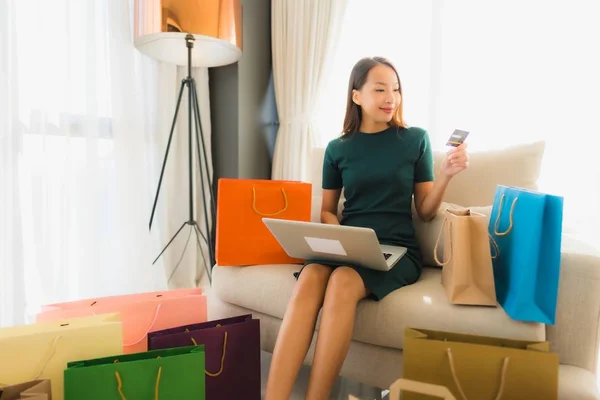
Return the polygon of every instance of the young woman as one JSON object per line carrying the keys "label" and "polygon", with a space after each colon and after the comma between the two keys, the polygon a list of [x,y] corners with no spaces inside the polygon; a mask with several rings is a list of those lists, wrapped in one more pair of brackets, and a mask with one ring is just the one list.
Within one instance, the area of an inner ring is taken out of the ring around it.
{"label": "young woman", "polygon": [[[323,223],[368,227],[374,229],[380,242],[408,247],[408,252],[388,273],[354,266],[307,262],[297,276],[297,284],[287,308],[274,350],[266,391],[266,400],[288,400],[297,375],[310,345],[319,310],[323,307],[306,399],[311,400],[327,400],[348,351],[353,330],[356,306],[361,299],[368,298],[378,301],[393,291],[417,281],[421,272],[421,255],[412,225],[411,204],[414,195],[415,209],[422,220],[431,220],[438,211],[445,190],[452,177],[468,167],[468,158],[464,144],[449,151],[440,166],[437,178],[434,183],[432,151],[427,132],[420,128],[408,127],[403,120],[401,83],[397,72],[391,63],[383,58],[362,58],[353,68],[349,82],[346,113],[342,136],[331,141],[326,148],[323,167],[323,193],[321,219]],[[337,219],[338,207],[342,187],[346,198],[341,220]]]}

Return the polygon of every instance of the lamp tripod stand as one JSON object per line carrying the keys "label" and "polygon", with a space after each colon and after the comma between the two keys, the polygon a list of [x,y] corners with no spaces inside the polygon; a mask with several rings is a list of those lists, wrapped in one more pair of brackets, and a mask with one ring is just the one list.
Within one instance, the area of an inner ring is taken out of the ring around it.
{"label": "lamp tripod stand", "polygon": [[[201,122],[198,99],[195,80],[192,76],[192,51],[195,39],[193,35],[187,34],[185,38],[187,50],[187,77],[182,80],[173,120],[171,127],[165,154],[149,224],[149,229],[151,229],[166,165],[177,119],[185,86],[188,86],[188,163],[189,185],[189,219],[184,222],[153,262],[153,266],[186,225],[190,225],[196,236],[196,240],[202,256],[210,282],[212,283],[212,267],[215,263],[214,229],[211,229],[215,222],[216,211],[212,183]],[[202,192],[206,234],[203,233],[194,217],[194,191],[193,168],[194,164],[193,155],[193,130],[195,124],[195,135],[198,157],[200,181]],[[200,241],[200,237],[208,244],[209,261],[206,260]],[[207,202],[205,185],[209,188],[209,205]],[[206,185],[204,173],[206,175]],[[204,166],[202,160],[204,158]]]}

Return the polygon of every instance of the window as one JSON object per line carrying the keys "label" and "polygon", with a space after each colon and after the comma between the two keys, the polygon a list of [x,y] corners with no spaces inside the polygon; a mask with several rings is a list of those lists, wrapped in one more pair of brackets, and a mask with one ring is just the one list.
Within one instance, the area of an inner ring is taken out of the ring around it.
{"label": "window", "polygon": [[[403,92],[405,98],[404,113],[409,124],[425,127],[429,126],[430,114],[429,104],[431,85],[431,53],[432,5],[430,0],[417,1],[395,0],[375,0],[368,2],[357,0],[348,0],[348,6],[329,80],[325,84],[324,92],[317,119],[319,134],[317,141],[319,145],[325,146],[328,141],[338,136],[342,129],[345,110],[348,81],[352,67],[360,58],[368,56],[383,56],[391,60],[398,70],[401,80]],[[405,10],[410,10],[410,16],[406,14]]]}
{"label": "window", "polygon": [[597,226],[600,222],[600,169],[594,164],[600,141],[600,134],[595,116],[600,106],[600,61],[596,50],[600,45],[600,26],[594,20],[598,6],[593,2],[551,2],[510,0],[495,4],[473,0],[438,1],[376,0],[368,2],[350,0],[333,68],[333,75],[327,83],[318,120],[318,143],[322,146],[339,135],[342,127],[348,80],[352,66],[360,57],[380,55],[388,58],[397,66],[403,86],[404,113],[408,123],[428,129],[435,148],[442,149],[447,138],[455,127],[472,131],[469,140],[470,151],[498,148],[525,142],[545,140],[547,144],[539,190],[565,196],[565,230],[583,233],[591,241],[600,242]]}

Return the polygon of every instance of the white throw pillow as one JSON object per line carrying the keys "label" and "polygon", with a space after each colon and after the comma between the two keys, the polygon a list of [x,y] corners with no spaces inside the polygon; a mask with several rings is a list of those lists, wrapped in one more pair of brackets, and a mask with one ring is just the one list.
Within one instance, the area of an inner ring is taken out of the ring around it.
{"label": "white throw pillow", "polygon": [[[470,158],[469,167],[464,171],[456,175],[446,189],[443,201],[454,204],[466,204],[476,206],[484,206],[492,204],[497,185],[513,186],[531,190],[538,190],[537,182],[540,175],[545,147],[545,142],[541,141],[531,143],[512,146],[497,150],[487,151],[469,152]],[[442,161],[445,151],[434,151],[434,171],[437,172]]]}

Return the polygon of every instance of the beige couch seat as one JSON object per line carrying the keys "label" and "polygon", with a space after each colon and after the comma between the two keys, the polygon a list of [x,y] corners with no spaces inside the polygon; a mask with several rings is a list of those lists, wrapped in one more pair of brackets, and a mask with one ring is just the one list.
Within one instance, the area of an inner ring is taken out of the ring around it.
{"label": "beige couch seat", "polygon": [[[353,339],[365,343],[399,349],[403,349],[403,332],[406,327],[440,330],[489,336],[501,336],[529,340],[545,340],[545,329],[543,324],[517,322],[510,319],[500,307],[489,307],[455,306],[448,303],[445,291],[440,284],[441,272],[438,268],[425,268],[420,280],[414,284],[393,292],[380,301],[366,300],[358,303],[355,328]],[[300,270],[298,265],[264,265],[244,268],[216,267],[213,288],[215,295],[223,301],[278,318],[283,319],[286,306],[290,299],[295,283],[293,272]]]}

